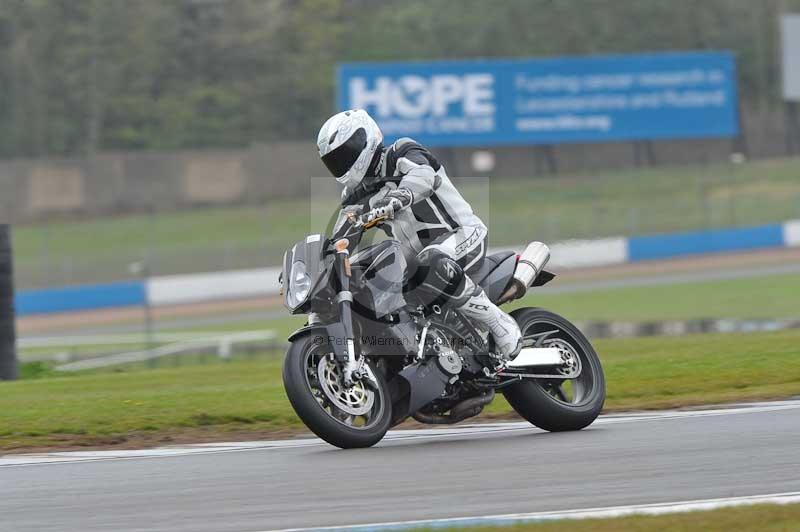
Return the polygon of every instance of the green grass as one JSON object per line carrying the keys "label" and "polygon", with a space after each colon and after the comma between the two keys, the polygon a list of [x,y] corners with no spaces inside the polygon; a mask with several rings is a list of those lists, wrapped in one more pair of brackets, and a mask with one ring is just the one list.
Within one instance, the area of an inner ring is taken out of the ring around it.
{"label": "green grass", "polygon": [[684,283],[638,287],[613,288],[565,294],[542,294],[532,290],[528,296],[508,308],[524,306],[540,306],[564,315],[572,320],[624,320],[640,322],[654,320],[679,320],[699,318],[800,318],[800,274],[791,274],[728,280]]}
{"label": "green grass", "polygon": [[304,325],[307,319],[306,315],[290,315],[287,309],[285,317],[275,318],[267,320],[242,321],[206,326],[196,329],[208,333],[221,332],[249,331],[254,330],[269,330],[274,331],[278,340],[286,339],[290,334]]}
{"label": "green grass", "polygon": [[720,509],[707,511],[686,512],[656,516],[632,516],[619,518],[599,519],[566,520],[505,526],[451,528],[468,532],[559,532],[565,530],[572,532],[648,532],[656,530],[663,532],[688,532],[693,531],[716,532],[728,532],[734,530],[741,532],[785,532],[796,531],[800,526],[800,504],[780,505],[763,504]]}
{"label": "green grass", "polygon": [[[745,278],[736,280],[708,281],[657,286],[615,288],[565,294],[545,294],[532,291],[527,297],[504,308],[508,311],[514,308],[526,306],[542,307],[561,314],[571,320],[622,320],[639,321],[706,318],[800,318],[800,278],[800,273],[757,278]],[[278,339],[286,338],[290,333],[303,325],[306,316],[289,316],[287,310],[287,316],[269,320],[243,321],[197,328],[205,333],[268,329],[274,331]]]}
{"label": "green grass", "polygon": [[[669,320],[682,320],[706,318],[763,319],[800,318],[800,300],[793,294],[800,294],[800,274],[767,277],[643,287],[616,288],[569,294],[543,294],[535,292],[513,306],[539,306],[555,311],[572,320],[622,320],[635,322]],[[143,349],[147,346],[143,343],[120,345],[53,346],[20,350],[19,357],[25,364],[24,378],[39,378],[50,374],[51,363],[41,364],[32,361],[59,353],[69,353],[72,360],[116,352]],[[276,342],[281,343],[305,322],[305,316],[287,316],[265,320],[247,320],[215,325],[210,325],[171,332],[209,334],[242,331],[270,330],[275,333]],[[214,359],[215,355],[211,354],[158,360],[153,364],[158,367],[204,363]]]}
{"label": "green grass", "polygon": [[[462,191],[489,224],[491,245],[514,244],[533,239],[551,241],[564,239],[674,231],[713,226],[756,224],[780,221],[800,215],[800,158],[753,162],[738,166],[724,165],[641,169],[544,179],[491,179],[488,202],[486,188],[466,181]],[[21,287],[78,282],[92,282],[129,277],[128,266],[131,261],[148,259],[154,274],[277,265],[285,248],[309,231],[312,207],[307,199],[274,201],[260,207],[208,208],[152,215],[131,215],[20,226],[15,229],[16,273]],[[313,212],[333,212],[339,200],[332,196],[328,202],[314,201]]]}
{"label": "green grass", "polygon": [[[687,230],[697,228],[767,223],[800,216],[800,159],[749,162],[740,166],[722,165],[637,169],[560,179],[512,181],[504,180],[491,182],[491,234],[500,243],[512,243],[534,237],[547,239],[584,238],[624,234],[644,234]],[[520,231],[520,224],[523,220],[528,230]]]}
{"label": "green grass", "polygon": [[[800,394],[800,331],[793,330],[773,333],[696,335],[672,338],[662,337],[596,340],[593,344],[600,355],[607,376],[608,409],[665,408],[763,398],[782,397]],[[501,401],[491,404],[490,412],[503,412],[507,408]]]}
{"label": "green grass", "polygon": [[[37,446],[55,446],[120,442],[143,435],[158,437],[205,429],[216,432],[243,431],[266,434],[302,428],[285,398],[280,377],[281,360],[276,357],[265,360],[238,361],[152,370],[107,371],[2,383],[0,398],[0,449],[15,449]],[[762,398],[783,397],[800,394],[800,331],[744,335],[712,335],[677,338],[616,339],[595,342],[608,378],[608,409],[637,409],[682,406]],[[502,399],[490,405],[488,415],[509,414],[509,407]]]}
{"label": "green grass", "polygon": [[[141,343],[128,343],[120,344],[108,343],[106,344],[100,343],[88,345],[54,345],[43,347],[28,347],[19,350],[18,354],[21,359],[33,359],[67,353],[81,357],[106,354],[116,352],[120,352],[142,350],[150,347],[143,339]],[[163,342],[157,342],[152,345],[153,347],[163,345]]]}

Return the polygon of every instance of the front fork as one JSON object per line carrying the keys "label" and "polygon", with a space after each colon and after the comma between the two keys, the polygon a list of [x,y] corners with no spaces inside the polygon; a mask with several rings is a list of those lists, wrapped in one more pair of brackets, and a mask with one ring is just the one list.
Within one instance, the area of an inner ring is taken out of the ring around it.
{"label": "front fork", "polygon": [[343,385],[348,388],[353,385],[354,380],[366,376],[372,381],[376,381],[369,368],[364,362],[363,357],[358,357],[355,351],[352,309],[353,296],[350,290],[350,282],[351,270],[348,251],[349,241],[345,239],[340,239],[335,243],[336,257],[336,271],[338,275],[341,287],[336,297],[340,320],[344,329],[345,353],[346,357],[344,361],[343,374]]}

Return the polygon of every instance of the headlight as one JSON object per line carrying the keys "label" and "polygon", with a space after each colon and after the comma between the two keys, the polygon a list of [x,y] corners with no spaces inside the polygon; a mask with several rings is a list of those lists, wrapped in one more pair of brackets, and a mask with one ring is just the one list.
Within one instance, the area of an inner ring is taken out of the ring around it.
{"label": "headlight", "polygon": [[304,302],[308,296],[311,288],[311,278],[308,274],[304,262],[297,261],[293,263],[289,276],[289,288],[287,294],[287,300],[290,305],[295,308]]}

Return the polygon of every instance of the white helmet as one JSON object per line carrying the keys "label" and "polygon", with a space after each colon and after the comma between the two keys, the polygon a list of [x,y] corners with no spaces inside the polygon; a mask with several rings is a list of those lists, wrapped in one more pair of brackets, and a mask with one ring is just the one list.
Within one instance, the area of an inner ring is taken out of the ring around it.
{"label": "white helmet", "polygon": [[376,152],[382,144],[383,136],[378,126],[365,110],[357,109],[338,113],[327,120],[323,125],[318,136],[317,143],[321,160],[339,183],[352,187],[358,185],[364,177],[371,163]]}

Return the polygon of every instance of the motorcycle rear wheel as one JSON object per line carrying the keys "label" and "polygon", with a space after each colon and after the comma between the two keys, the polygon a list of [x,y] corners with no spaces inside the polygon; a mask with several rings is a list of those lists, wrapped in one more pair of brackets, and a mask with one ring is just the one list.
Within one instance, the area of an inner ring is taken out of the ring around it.
{"label": "motorcycle rear wheel", "polygon": [[601,412],[605,399],[605,378],[598,355],[587,338],[570,322],[557,314],[538,308],[520,308],[511,313],[518,324],[524,338],[543,338],[542,347],[556,347],[561,351],[563,357],[580,366],[580,373],[575,379],[536,379],[524,380],[510,386],[502,392],[514,410],[533,425],[550,432],[579,430],[591,424]]}
{"label": "motorcycle rear wheel", "polygon": [[392,415],[389,393],[383,376],[371,362],[367,361],[377,381],[377,387],[368,386],[365,382],[358,382],[348,390],[341,385],[341,372],[337,363],[330,358],[332,350],[322,335],[307,335],[296,339],[292,342],[285,358],[283,369],[283,380],[286,393],[293,408],[305,425],[315,434],[330,444],[344,449],[368,447],[374,445],[382,439],[390,426]]}

